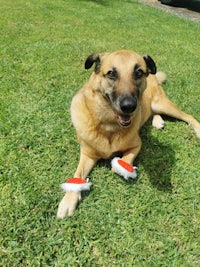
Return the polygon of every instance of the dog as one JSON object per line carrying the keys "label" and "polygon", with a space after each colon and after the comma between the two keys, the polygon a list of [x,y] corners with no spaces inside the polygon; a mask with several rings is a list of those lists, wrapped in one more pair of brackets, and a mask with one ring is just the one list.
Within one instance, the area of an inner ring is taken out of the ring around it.
{"label": "dog", "polygon": [[[122,160],[132,165],[141,148],[142,143],[139,133],[141,128],[151,115],[153,118],[152,125],[159,129],[164,128],[164,121],[161,116],[163,114],[186,122],[193,128],[198,138],[200,138],[200,124],[194,117],[181,111],[176,105],[169,100],[160,84],[165,81],[166,75],[162,72],[157,72],[156,65],[153,59],[148,55],[142,56],[132,51],[126,50],[122,50],[109,53],[96,53],[89,55],[85,62],[85,69],[89,69],[94,65],[94,69],[88,81],[78,92],[72,99],[71,108],[71,116],[72,122],[76,130],[78,141],[80,145],[80,160],[76,171],[74,177],[86,178],[91,170],[99,159],[107,159],[111,158],[119,152],[123,154]],[[78,203],[81,199],[81,191],[77,192],[67,192],[60,203],[58,209],[57,218],[63,218],[73,215]]]}

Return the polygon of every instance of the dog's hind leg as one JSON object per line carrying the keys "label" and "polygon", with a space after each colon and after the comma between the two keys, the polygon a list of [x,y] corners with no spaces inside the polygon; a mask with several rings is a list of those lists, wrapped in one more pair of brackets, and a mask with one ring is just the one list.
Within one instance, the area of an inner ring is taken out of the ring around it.
{"label": "dog's hind leg", "polygon": [[177,119],[184,121],[190,125],[194,130],[198,138],[200,138],[200,124],[193,116],[186,113],[182,111],[172,102],[165,96],[161,96],[163,97],[155,97],[151,104],[152,110],[153,112],[157,114],[161,114],[176,118]]}
{"label": "dog's hind leg", "polygon": [[[81,191],[77,191],[79,192],[67,192],[61,201],[59,205],[57,214],[57,218],[61,219],[65,217],[69,217],[73,215],[76,209],[78,203],[81,199]],[[79,178],[86,179],[87,176],[97,161],[97,159],[94,159],[90,158],[84,154],[82,153],[81,152],[80,159],[80,160],[76,171],[74,175],[75,178]]]}

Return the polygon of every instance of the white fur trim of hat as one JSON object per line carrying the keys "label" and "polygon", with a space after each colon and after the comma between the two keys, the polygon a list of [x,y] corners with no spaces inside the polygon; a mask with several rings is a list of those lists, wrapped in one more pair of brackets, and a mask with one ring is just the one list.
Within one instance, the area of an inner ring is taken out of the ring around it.
{"label": "white fur trim of hat", "polygon": [[84,180],[86,179],[76,178],[73,178],[69,179],[64,183],[61,184],[61,188],[65,191],[68,192],[74,192],[85,191],[90,190],[90,187],[92,183],[88,181],[90,180],[88,179]]}
{"label": "white fur trim of hat", "polygon": [[137,173],[136,171],[137,167],[133,166],[130,164],[126,162],[120,158],[118,157],[114,157],[111,162],[112,170],[116,173],[123,177],[126,181],[127,180],[130,178],[134,179],[135,178],[137,177]]}

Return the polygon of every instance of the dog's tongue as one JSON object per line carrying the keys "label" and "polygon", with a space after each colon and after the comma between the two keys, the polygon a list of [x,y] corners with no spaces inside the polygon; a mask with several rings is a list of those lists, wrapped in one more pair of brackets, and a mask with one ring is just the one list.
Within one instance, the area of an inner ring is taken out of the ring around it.
{"label": "dog's tongue", "polygon": [[118,120],[120,124],[120,125],[126,127],[130,125],[131,121],[131,116],[129,115],[124,115],[118,114],[117,118],[118,116]]}

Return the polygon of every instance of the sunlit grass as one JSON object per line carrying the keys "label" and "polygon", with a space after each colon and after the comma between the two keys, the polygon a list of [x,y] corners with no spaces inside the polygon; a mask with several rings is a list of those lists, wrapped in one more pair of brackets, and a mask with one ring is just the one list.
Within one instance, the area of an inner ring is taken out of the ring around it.
{"label": "sunlit grass", "polygon": [[156,61],[158,68],[168,72],[168,82],[163,86],[171,99],[187,112],[191,113],[200,120],[199,80],[200,50],[198,36],[200,25],[189,21],[140,4],[135,1],[108,1],[44,0],[34,1],[16,0],[3,0],[0,4],[1,17],[0,22],[1,31],[0,48],[1,63],[0,68],[0,153],[1,205],[1,266],[148,266],[196,266],[200,265],[199,252],[200,233],[199,224],[200,211],[199,206],[200,197],[199,184],[200,145],[193,131],[184,123],[169,119],[164,130],[158,131],[152,128],[149,121],[142,131],[143,147],[135,163],[139,169],[138,180],[127,183],[111,172],[109,162],[100,162],[91,173],[92,189],[80,205],[73,218],[56,221],[56,208],[63,194],[58,185],[67,178],[72,177],[77,165],[79,156],[79,148],[70,118],[69,109],[71,98],[87,79],[90,73],[83,68],[85,58],[92,52],[112,51],[118,49],[131,49],[143,54],[149,54]]}

